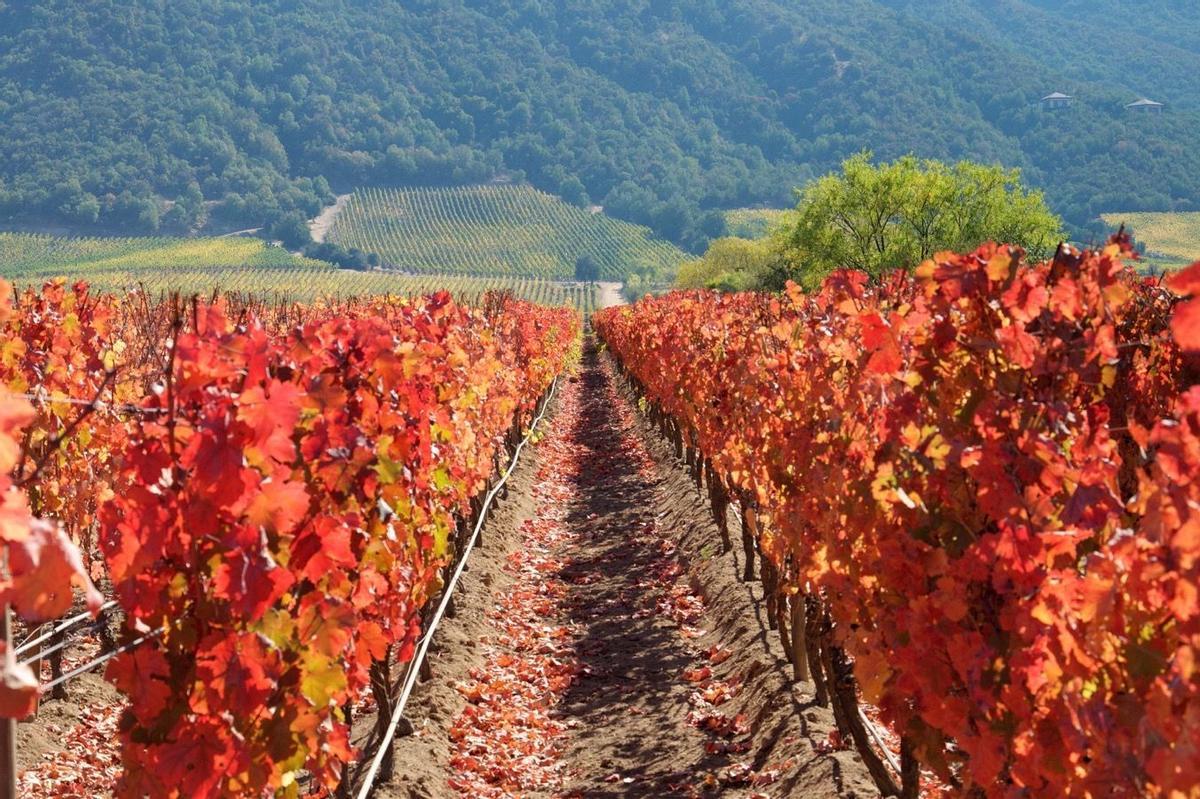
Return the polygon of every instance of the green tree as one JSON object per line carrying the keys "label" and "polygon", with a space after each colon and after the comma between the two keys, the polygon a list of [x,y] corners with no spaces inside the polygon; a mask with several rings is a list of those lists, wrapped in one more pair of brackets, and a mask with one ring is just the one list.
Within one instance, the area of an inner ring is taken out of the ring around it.
{"label": "green tree", "polygon": [[89,193],[85,193],[74,205],[68,218],[72,218],[76,221],[89,225],[94,224],[98,221],[101,210],[101,204],[98,198]]}
{"label": "green tree", "polygon": [[750,240],[734,237],[715,239],[702,257],[685,263],[680,267],[675,284],[676,288],[690,289],[713,288],[725,291],[748,290],[768,283],[775,263],[780,259],[780,254],[774,243],[768,240]]}
{"label": "green tree", "polygon": [[577,259],[575,269],[575,277],[577,281],[584,282],[594,282],[600,279],[600,264],[589,254],[583,254]]}
{"label": "green tree", "polygon": [[268,237],[281,241],[289,250],[300,250],[312,242],[311,234],[306,219],[302,213],[294,211],[282,215],[268,226]]}
{"label": "green tree", "polygon": [[774,276],[774,283],[790,278],[810,289],[837,268],[853,268],[877,277],[897,268],[911,269],[941,250],[968,251],[989,240],[1019,245],[1035,257],[1047,256],[1064,236],[1062,220],[1048,209],[1041,193],[1024,189],[1018,171],[964,161],[953,165],[908,157],[889,163],[874,165],[870,153],[861,153],[844,162],[842,172],[821,178],[802,191],[796,218],[777,234],[776,243],[785,256],[786,267]]}
{"label": "green tree", "polygon": [[586,207],[589,203],[589,199],[585,187],[578,177],[574,176],[569,176],[560,183],[559,190],[559,195],[567,202],[578,207]]}

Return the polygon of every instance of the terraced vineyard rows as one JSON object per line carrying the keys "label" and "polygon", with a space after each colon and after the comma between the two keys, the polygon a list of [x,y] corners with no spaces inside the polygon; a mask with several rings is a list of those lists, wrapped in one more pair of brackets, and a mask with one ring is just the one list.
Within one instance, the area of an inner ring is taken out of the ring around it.
{"label": "terraced vineyard rows", "polygon": [[67,238],[32,234],[0,233],[0,268],[9,279],[33,281],[64,274],[67,268],[74,277],[90,277],[92,273],[159,269],[168,264],[172,270],[206,269],[215,267],[261,269],[328,268],[327,264],[293,255],[283,248],[270,246],[260,240],[240,237],[208,238],[137,237],[131,238]]}
{"label": "terraced vineyard rows", "polygon": [[409,273],[529,276],[569,280],[574,274],[577,261],[586,254],[598,264],[603,278],[622,280],[632,267],[650,265],[658,274],[671,275],[687,255],[672,244],[654,238],[650,230],[572,205],[527,186],[489,185],[457,188],[369,189],[356,192],[333,224],[328,240],[379,254],[388,267]]}
{"label": "terraced vineyard rows", "polygon": [[260,240],[243,238],[203,239],[139,238],[118,239],[69,239],[18,234],[0,234],[0,274],[20,285],[36,285],[54,278],[85,279],[98,290],[118,293],[140,287],[154,297],[174,290],[186,294],[209,294],[215,291],[306,301],[364,295],[418,296],[445,289],[464,302],[474,302],[490,290],[510,290],[519,298],[550,306],[570,306],[588,314],[597,308],[598,289],[593,285],[516,277],[474,277],[462,275],[406,275],[393,272],[360,272],[338,269],[325,262],[293,256],[282,248],[269,246]]}

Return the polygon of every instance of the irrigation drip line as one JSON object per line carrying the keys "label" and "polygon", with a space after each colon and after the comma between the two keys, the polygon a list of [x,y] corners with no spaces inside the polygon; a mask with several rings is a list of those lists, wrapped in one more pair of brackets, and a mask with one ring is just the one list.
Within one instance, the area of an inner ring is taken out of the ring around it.
{"label": "irrigation drip line", "polygon": [[435,632],[445,614],[454,590],[464,571],[469,557],[475,545],[494,498],[507,481],[516,467],[522,450],[535,434],[538,426],[547,412],[556,391],[558,379],[556,375],[540,413],[532,424],[529,433],[519,444],[504,474],[488,494],[481,509],[472,534],[465,548],[453,575],[447,584],[436,612],[421,643],[408,667],[401,692],[394,708],[387,731],[380,743],[356,799],[368,799],[380,767],[394,739],[405,708]]}
{"label": "irrigation drip line", "polygon": [[87,672],[121,654],[133,648],[166,632],[168,626],[163,626],[143,635],[136,639],[82,665],[42,686],[42,692],[47,691],[60,684]]}
{"label": "irrigation drip line", "polygon": [[20,661],[20,665],[29,665],[40,660],[49,655],[57,651],[64,649],[72,643],[68,637],[64,636],[59,642],[45,649],[41,649],[35,654],[24,661]]}
{"label": "irrigation drip line", "polygon": [[[23,643],[14,650],[14,655],[20,655],[37,645],[80,622],[93,616],[92,611],[85,611],[77,615],[64,620],[49,631]],[[114,599],[104,603],[95,613],[99,614],[119,604]]]}
{"label": "irrigation drip line", "polygon": [[882,735],[877,727],[865,714],[860,705],[858,711],[861,720],[885,758],[888,764],[898,776],[902,774],[901,766],[896,760],[894,755],[884,741]]}

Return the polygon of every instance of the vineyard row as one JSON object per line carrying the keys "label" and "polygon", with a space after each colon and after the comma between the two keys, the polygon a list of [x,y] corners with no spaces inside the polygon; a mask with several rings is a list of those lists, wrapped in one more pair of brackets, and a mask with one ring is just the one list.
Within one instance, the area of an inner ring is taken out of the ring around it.
{"label": "vineyard row", "polygon": [[[302,779],[312,788],[333,790],[356,755],[348,737],[353,709],[371,696],[386,724],[395,669],[409,665],[436,599],[492,484],[552,381],[577,352],[581,320],[573,310],[543,308],[502,295],[487,295],[476,309],[460,306],[446,293],[408,300],[374,299],[316,306],[115,298],[56,283],[15,295],[0,282],[0,380],[0,533],[11,567],[4,594],[23,621],[36,623],[66,614],[72,603],[71,582],[82,588],[93,610],[103,601],[88,577],[103,576],[123,614],[120,651],[106,672],[128,701],[121,724],[123,771],[118,796],[204,796],[295,794]],[[0,715],[18,719],[32,711],[40,690],[34,675],[9,652],[0,684]]]}
{"label": "vineyard row", "polygon": [[[1199,796],[1200,750],[1200,514],[1200,299],[1179,300],[1200,291],[1200,263],[1171,279],[1169,289],[1128,269],[1129,241],[1119,237],[1103,251],[1080,253],[1065,246],[1050,263],[1031,264],[1009,248],[990,246],[965,256],[946,254],[875,285],[860,273],[837,273],[811,296],[793,286],[782,296],[680,293],[598,313],[594,327],[709,495],[727,549],[734,544],[725,522],[730,502],[742,510],[748,580],[758,559],[770,619],[780,631],[799,680],[813,680],[818,702],[831,706],[845,737],[857,747],[883,792],[916,798],[924,770],[958,797]],[[901,740],[897,770],[881,760],[858,713],[860,697],[875,706]]]}

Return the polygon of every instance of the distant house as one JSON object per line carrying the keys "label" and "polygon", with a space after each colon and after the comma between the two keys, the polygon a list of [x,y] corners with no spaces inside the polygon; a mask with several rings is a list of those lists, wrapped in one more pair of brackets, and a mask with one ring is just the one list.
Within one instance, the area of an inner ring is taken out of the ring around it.
{"label": "distant house", "polygon": [[1059,92],[1055,92],[1042,98],[1041,103],[1043,107],[1049,110],[1061,109],[1071,106],[1074,99],[1072,96]]}
{"label": "distant house", "polygon": [[1136,113],[1140,113],[1161,114],[1164,108],[1164,104],[1146,98],[1142,98],[1125,106],[1125,110]]}

